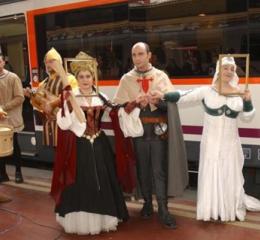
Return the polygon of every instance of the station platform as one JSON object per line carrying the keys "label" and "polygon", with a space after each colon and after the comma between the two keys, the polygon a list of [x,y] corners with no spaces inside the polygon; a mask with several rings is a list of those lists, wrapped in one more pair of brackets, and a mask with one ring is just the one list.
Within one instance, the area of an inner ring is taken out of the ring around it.
{"label": "station platform", "polygon": [[[196,191],[191,189],[187,190],[182,198],[170,199],[169,204],[169,210],[176,217],[178,228],[175,230],[168,229],[162,226],[158,221],[156,211],[151,219],[145,220],[139,217],[139,212],[142,206],[142,202],[133,199],[126,202],[129,210],[130,218],[128,222],[119,224],[118,230],[115,232],[103,233],[99,235],[89,236],[81,236],[68,234],[64,233],[62,228],[55,222],[54,207],[54,202],[48,193],[50,188],[51,171],[29,168],[23,168],[23,172],[25,181],[23,184],[14,184],[13,177],[14,170],[12,166],[8,166],[8,172],[10,177],[10,181],[0,185],[0,192],[12,197],[12,201],[8,203],[0,205],[0,240],[68,240],[81,239],[102,240],[106,239],[111,240],[164,240],[178,239],[189,240],[255,240],[260,239],[260,213],[247,212],[246,222],[231,222],[227,223],[215,222],[204,222],[195,220],[196,204]],[[157,204],[154,202],[155,208]]]}

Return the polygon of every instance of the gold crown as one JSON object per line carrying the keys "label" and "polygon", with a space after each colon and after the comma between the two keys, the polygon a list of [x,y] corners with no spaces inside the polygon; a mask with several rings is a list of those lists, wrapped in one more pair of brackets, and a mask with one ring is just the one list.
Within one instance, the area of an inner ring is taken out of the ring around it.
{"label": "gold crown", "polygon": [[97,63],[96,59],[85,53],[81,51],[76,56],[71,62],[70,64],[70,68],[73,74],[76,75],[79,71],[84,69],[85,70],[89,70],[94,77],[96,77],[97,67],[98,64]]}
{"label": "gold crown", "polygon": [[61,63],[62,63],[62,59],[60,55],[56,50],[56,49],[52,47],[46,54],[44,59],[46,60],[44,61],[51,60],[56,60],[60,62]]}

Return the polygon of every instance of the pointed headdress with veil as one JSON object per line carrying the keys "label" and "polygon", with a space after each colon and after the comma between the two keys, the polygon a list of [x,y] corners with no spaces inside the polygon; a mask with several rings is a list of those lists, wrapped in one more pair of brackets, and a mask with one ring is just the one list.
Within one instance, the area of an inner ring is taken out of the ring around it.
{"label": "pointed headdress with veil", "polygon": [[52,47],[46,54],[44,58],[44,60],[45,62],[51,60],[56,60],[60,62],[61,63],[62,63],[62,59],[60,55],[55,48]]}
{"label": "pointed headdress with veil", "polygon": [[[239,78],[236,72],[237,66],[235,62],[234,57],[228,56],[227,57],[223,57],[221,61],[221,66],[226,65],[233,65],[235,69],[233,78],[232,79],[229,83],[232,87],[236,88],[238,87],[239,79]],[[220,64],[218,59],[216,66],[216,68],[212,83],[212,85],[216,85],[215,84],[220,78],[219,74],[220,72]]]}
{"label": "pointed headdress with veil", "polygon": [[[62,60],[61,56],[53,46],[45,55],[44,60],[45,64],[49,61],[55,60],[60,64],[62,65]],[[46,68],[46,72],[50,75],[51,74],[49,70],[47,69],[49,68]]]}

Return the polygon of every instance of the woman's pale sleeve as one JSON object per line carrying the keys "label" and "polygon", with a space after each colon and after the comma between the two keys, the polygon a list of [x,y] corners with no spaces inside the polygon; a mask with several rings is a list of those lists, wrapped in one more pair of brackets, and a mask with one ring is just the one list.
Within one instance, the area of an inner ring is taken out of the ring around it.
{"label": "woman's pale sleeve", "polygon": [[62,109],[59,110],[57,114],[57,123],[59,127],[63,130],[71,130],[75,135],[79,137],[83,136],[84,133],[86,129],[86,122],[81,123],[76,116],[75,112],[73,110],[70,114],[67,103],[65,101],[64,106],[64,116],[62,116]]}
{"label": "woman's pale sleeve", "polygon": [[[77,117],[74,111],[71,113],[71,117],[72,123],[69,129],[78,137],[82,137],[84,135],[86,128],[86,122],[80,122]],[[82,113],[84,114],[83,111]]]}
{"label": "woman's pale sleeve", "polygon": [[180,103],[195,102],[201,101],[205,96],[205,93],[207,89],[206,87],[200,87],[189,90],[180,90],[173,92],[166,93],[163,98],[167,101]]}
{"label": "woman's pale sleeve", "polygon": [[64,116],[62,116],[62,109],[60,108],[57,114],[57,125],[63,130],[68,130],[72,124],[72,120],[71,115],[68,108],[67,102],[65,102],[64,105]]}

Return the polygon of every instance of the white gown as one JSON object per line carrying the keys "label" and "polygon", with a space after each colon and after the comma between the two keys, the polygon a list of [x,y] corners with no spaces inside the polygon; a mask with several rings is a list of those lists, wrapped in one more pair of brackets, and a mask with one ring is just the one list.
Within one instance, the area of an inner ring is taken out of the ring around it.
{"label": "white gown", "polygon": [[[241,221],[245,220],[246,210],[256,211],[260,211],[260,201],[250,196],[246,195],[243,187],[244,181],[242,170],[244,162],[244,157],[238,132],[237,119],[228,117],[223,114],[219,116],[212,116],[205,112],[202,137],[200,147],[197,206],[197,219],[207,221],[211,219],[225,221],[235,221],[237,219]],[[249,112],[243,112],[243,101],[241,97],[237,96],[231,96],[227,97],[219,95],[210,85],[206,87],[201,87],[185,93],[178,102],[178,104],[188,102],[202,101],[204,99],[205,103],[209,108],[214,109],[219,108],[225,104],[231,109],[237,111],[246,118],[250,118],[254,113],[254,109]]]}

